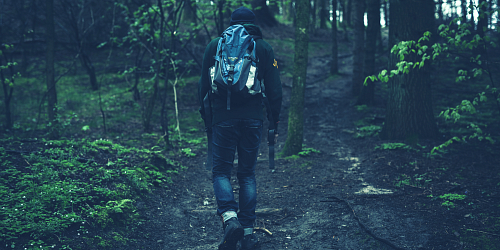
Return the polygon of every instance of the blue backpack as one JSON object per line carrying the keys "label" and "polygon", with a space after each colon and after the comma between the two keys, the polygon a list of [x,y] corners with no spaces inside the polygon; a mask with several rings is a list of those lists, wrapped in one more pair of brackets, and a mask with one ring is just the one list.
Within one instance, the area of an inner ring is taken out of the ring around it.
{"label": "blue backpack", "polygon": [[255,42],[253,38],[241,24],[231,26],[224,31],[218,43],[217,50],[215,57],[215,65],[209,69],[211,80],[212,93],[227,99],[227,110],[231,109],[231,100],[237,103],[241,103],[250,96],[262,94],[264,86],[262,82],[257,79],[258,72],[257,65],[258,59],[255,52]]}

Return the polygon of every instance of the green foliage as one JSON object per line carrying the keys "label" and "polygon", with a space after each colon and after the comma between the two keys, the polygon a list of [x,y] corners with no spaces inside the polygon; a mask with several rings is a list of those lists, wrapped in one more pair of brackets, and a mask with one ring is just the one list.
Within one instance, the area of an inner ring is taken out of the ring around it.
{"label": "green foliage", "polygon": [[396,178],[395,183],[394,181],[394,186],[399,187],[397,188],[402,187],[406,185],[409,186],[420,187],[424,187],[428,185],[432,180],[433,179],[426,179],[427,172],[423,174],[416,174],[412,177],[408,175],[404,174],[403,174]]}
{"label": "green foliage", "polygon": [[466,195],[453,194],[449,193],[448,194],[444,194],[438,197],[445,200],[441,205],[450,208],[455,208],[456,206],[456,204],[451,201],[457,201],[464,200],[466,197]]}
{"label": "green foliage", "polygon": [[[105,230],[96,238],[87,236],[89,228],[98,231],[108,229],[112,225],[115,230],[136,224],[140,217],[134,204],[155,186],[164,186],[171,182],[171,175],[178,173],[177,169],[182,167],[177,163],[165,157],[161,151],[126,147],[106,140],[83,140],[43,140],[36,146],[38,150],[19,157],[13,157],[7,153],[4,147],[0,147],[0,176],[0,217],[5,218],[0,221],[0,234],[1,242],[19,246],[29,246],[29,242],[34,242],[39,239],[44,239],[35,243],[42,248],[49,247],[53,244],[70,244],[72,239],[68,234],[68,229],[76,226],[80,227],[79,232],[87,239],[87,243],[98,245],[104,248],[115,241],[125,244],[126,240],[119,231],[109,235]],[[101,159],[108,159],[107,162],[97,162],[92,159],[97,156]],[[16,145],[15,141],[5,140],[6,146]]]}
{"label": "green foliage", "polygon": [[284,159],[289,160],[297,160],[301,158],[302,157],[306,157],[310,156],[314,153],[318,153],[317,154],[321,153],[320,151],[313,148],[308,147],[305,145],[302,146],[302,151],[297,154],[298,155],[293,155],[285,157]]}
{"label": "green foliage", "polygon": [[305,147],[303,147],[301,152],[298,153],[299,156],[303,156],[304,157],[309,156],[313,153],[320,153],[320,151],[313,148]]}
{"label": "green foliage", "polygon": [[381,131],[382,127],[377,125],[368,125],[370,126],[365,126],[357,129],[357,133],[355,135],[356,138],[362,138],[372,136],[377,136]]}
{"label": "green foliage", "polygon": [[403,143],[384,143],[380,145],[375,147],[374,149],[377,150],[392,150],[401,149],[408,150],[412,150],[413,148],[408,145],[407,145]]}

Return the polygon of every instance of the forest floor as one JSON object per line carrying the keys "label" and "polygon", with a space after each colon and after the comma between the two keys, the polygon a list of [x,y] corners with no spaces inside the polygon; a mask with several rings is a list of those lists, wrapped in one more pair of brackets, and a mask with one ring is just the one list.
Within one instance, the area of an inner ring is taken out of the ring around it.
{"label": "forest floor", "polygon": [[[500,180],[499,155],[472,145],[456,145],[444,156],[428,157],[431,148],[443,142],[437,141],[420,141],[416,147],[382,147],[383,143],[390,143],[375,137],[354,138],[359,132],[359,122],[368,117],[372,124],[381,125],[383,121],[385,101],[378,95],[377,105],[367,111],[354,106],[355,100],[351,95],[352,55],[350,51],[340,51],[340,73],[333,78],[324,78],[329,69],[330,56],[321,50],[310,55],[306,91],[304,145],[319,151],[307,150],[308,155],[297,159],[276,159],[276,172],[271,173],[268,168],[268,150],[263,137],[256,171],[258,193],[256,231],[262,249],[500,249]],[[142,205],[147,222],[141,226],[133,244],[127,249],[216,249],[222,235],[221,221],[216,214],[216,205],[210,174],[204,167],[205,155],[200,153],[197,157],[183,159],[183,165],[190,167],[173,180],[174,184],[165,190],[159,190],[151,200]],[[283,76],[284,96],[280,133],[277,146],[278,154],[287,137],[287,118],[292,81],[290,77]],[[236,199],[239,188],[234,174],[232,181]]]}

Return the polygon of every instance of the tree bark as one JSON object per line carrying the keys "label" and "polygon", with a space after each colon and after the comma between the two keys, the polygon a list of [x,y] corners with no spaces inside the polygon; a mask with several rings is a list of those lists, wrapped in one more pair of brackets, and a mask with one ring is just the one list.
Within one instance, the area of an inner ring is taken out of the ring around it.
{"label": "tree bark", "polygon": [[312,20],[311,25],[311,32],[314,34],[316,28],[317,18],[317,4],[319,0],[312,0],[310,1],[311,7],[311,16]]}
{"label": "tree bark", "polygon": [[80,48],[80,60],[82,65],[85,69],[89,77],[90,84],[93,91],[97,91],[99,88],[99,87],[96,76],[95,69],[91,60],[89,56],[85,53],[83,48]]}
{"label": "tree bark", "polygon": [[[45,71],[46,78],[48,109],[49,122],[53,123],[55,125],[56,121],[57,107],[57,95],[55,83],[55,72],[54,68],[55,58],[55,35],[54,12],[54,5],[53,7],[54,0],[46,0],[46,20],[45,24],[46,28],[46,73]],[[57,137],[57,132],[55,129],[51,137]]]}
{"label": "tree bark", "polygon": [[389,7],[388,9],[389,0],[382,0],[383,4],[383,11],[384,15],[385,27],[389,27],[389,21],[390,23],[389,14]]}
{"label": "tree bark", "polygon": [[344,20],[345,24],[347,27],[351,27],[352,21],[352,13],[353,13],[352,9],[352,5],[353,1],[357,1],[355,0],[347,0],[346,6],[344,14],[345,19]]}
{"label": "tree bark", "polygon": [[162,71],[163,58],[162,57],[163,44],[164,32],[164,26],[165,16],[163,12],[163,8],[162,1],[158,0],[157,5],[160,11],[160,27],[155,27],[159,29],[159,37],[154,38],[154,43],[155,47],[154,51],[155,71],[155,77],[153,87],[153,92],[147,102],[143,115],[143,126],[145,132],[149,132],[151,129],[151,119],[159,92],[160,75]]}
{"label": "tree bark", "polygon": [[183,15],[182,17],[183,21],[187,22],[187,24],[192,23],[196,25],[197,24],[196,11],[196,2],[193,0],[184,0]]}
{"label": "tree bark", "polygon": [[337,31],[338,33],[337,24],[337,16],[336,12],[337,8],[337,0],[333,0],[331,1],[333,14],[332,27],[332,59],[330,71],[331,74],[337,74],[338,72],[338,52]]}
{"label": "tree bark", "polygon": [[320,29],[325,29],[327,28],[326,24],[329,17],[329,9],[327,6],[327,0],[320,0]]}
{"label": "tree bark", "polygon": [[[380,0],[367,0],[367,12],[368,26],[366,30],[365,52],[364,71],[363,77],[375,74],[375,56],[376,52],[377,36],[380,32]],[[362,85],[361,93],[358,98],[357,103],[359,105],[372,105],[374,102],[374,96],[375,84],[371,80],[367,80],[367,85]]]}
{"label": "tree bark", "polygon": [[365,0],[354,0],[353,25],[354,33],[353,56],[353,66],[352,87],[352,91],[353,95],[358,96],[361,92],[361,88],[363,84],[364,80],[363,74],[364,54],[364,37],[365,29],[364,22],[365,4]]}
{"label": "tree bark", "polygon": [[443,4],[443,0],[438,0],[437,7],[437,11],[439,23],[442,23],[444,21],[443,14],[443,10],[442,6]]}
{"label": "tree bark", "polygon": [[[11,112],[10,105],[14,88],[13,87],[9,87],[9,85],[6,81],[6,79],[4,75],[3,70],[0,70],[0,80],[2,84],[4,96],[5,121],[4,128],[7,129],[11,129],[13,125]],[[0,65],[2,65],[2,60],[0,60]],[[1,27],[0,29],[0,35],[1,33]]]}
{"label": "tree bark", "polygon": [[217,25],[217,29],[218,35],[222,34],[222,32],[226,29],[223,27],[227,26],[224,24],[224,9],[226,1],[224,0],[219,0],[218,3],[217,7],[218,7]]}
{"label": "tree bark", "polygon": [[479,0],[479,6],[483,6],[479,9],[479,13],[477,25],[477,33],[480,37],[484,37],[485,31],[487,29],[488,21],[488,4],[486,0]]}
{"label": "tree bark", "polygon": [[[470,21],[472,29],[473,32],[475,29],[476,24],[475,22],[474,11],[471,11],[471,16]],[[474,10],[475,8],[474,9],[474,4],[473,0],[470,0],[469,5],[468,11],[469,10]]]}
{"label": "tree bark", "polygon": [[255,21],[257,25],[268,27],[273,27],[277,25],[278,23],[273,14],[269,8],[266,3],[266,0],[252,0],[252,8],[255,15],[256,16]]}
{"label": "tree bark", "polygon": [[308,58],[309,22],[310,3],[306,0],[296,0],[296,10],[297,12],[295,32],[295,46],[293,82],[288,124],[288,133],[284,148],[281,154],[284,156],[288,156],[297,154],[302,150],[303,136],[303,130],[304,120],[303,116],[304,108],[304,100],[307,69]]}
{"label": "tree bark", "polygon": [[461,0],[461,11],[462,19],[463,19],[461,23],[466,23],[468,19],[467,16],[468,9],[467,6],[467,0]]}
{"label": "tree bark", "polygon": [[[389,80],[389,93],[386,114],[386,118],[382,132],[382,138],[391,140],[398,139],[405,139],[412,143],[416,143],[419,138],[433,138],[437,136],[438,132],[434,116],[431,95],[430,63],[428,59],[424,67],[410,70],[409,74],[400,74],[394,77]],[[434,25],[434,10],[435,6],[433,0],[392,0],[390,8],[391,16],[391,24],[395,41],[417,40],[422,36],[424,32],[433,29]],[[393,69],[399,60],[397,55],[391,54],[389,65],[389,69]],[[413,53],[404,58],[405,60],[416,62],[421,58]]]}

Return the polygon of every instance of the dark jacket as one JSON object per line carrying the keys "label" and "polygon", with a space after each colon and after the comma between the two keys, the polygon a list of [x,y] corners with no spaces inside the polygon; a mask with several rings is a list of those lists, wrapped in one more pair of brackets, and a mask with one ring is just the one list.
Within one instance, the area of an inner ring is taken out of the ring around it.
{"label": "dark jacket", "polygon": [[[258,26],[251,24],[244,24],[245,29],[253,36],[256,42],[256,55],[259,61],[257,64],[258,72],[257,78],[264,81],[265,89],[265,93],[268,98],[272,111],[273,117],[275,122],[279,122],[279,116],[281,108],[282,98],[282,87],[279,75],[278,65],[272,48],[267,42],[262,39],[262,34]],[[232,119],[244,119],[248,118],[253,119],[264,120],[262,98],[260,95],[249,98],[245,104],[239,105],[231,105],[231,109],[227,111],[226,99],[220,98],[216,98],[219,96],[214,95],[212,101],[212,125],[225,120]],[[209,68],[216,64],[214,58],[220,37],[211,41],[206,48],[203,59],[201,76],[198,87],[199,101],[201,105],[201,111],[202,116],[205,114],[203,104],[203,99],[211,87],[209,72]]]}

